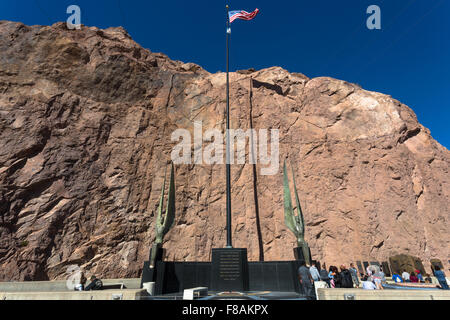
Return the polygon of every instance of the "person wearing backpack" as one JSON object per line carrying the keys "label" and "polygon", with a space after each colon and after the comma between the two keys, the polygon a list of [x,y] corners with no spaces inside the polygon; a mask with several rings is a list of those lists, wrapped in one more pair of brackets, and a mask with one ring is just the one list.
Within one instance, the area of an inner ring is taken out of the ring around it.
{"label": "person wearing backpack", "polygon": [[350,272],[345,266],[346,265],[341,265],[340,267],[341,271],[339,274],[339,280],[340,288],[353,288],[353,281],[352,276]]}
{"label": "person wearing backpack", "polygon": [[298,277],[303,294],[307,297],[308,300],[315,300],[316,298],[315,292],[314,281],[309,270],[309,269],[303,260],[300,267],[298,270]]}

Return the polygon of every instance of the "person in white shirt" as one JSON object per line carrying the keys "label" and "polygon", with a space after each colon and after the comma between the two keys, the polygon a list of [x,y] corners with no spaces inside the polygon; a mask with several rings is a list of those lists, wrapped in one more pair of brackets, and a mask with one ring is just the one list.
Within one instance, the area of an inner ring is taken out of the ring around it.
{"label": "person in white shirt", "polygon": [[376,290],[377,288],[373,282],[369,281],[366,281],[362,282],[362,288],[366,290]]}
{"label": "person in white shirt", "polygon": [[369,280],[370,278],[366,276],[362,279],[362,289],[367,290],[376,290],[377,288],[375,284],[371,281]]}
{"label": "person in white shirt", "polygon": [[410,275],[405,269],[403,273],[402,272],[402,277],[405,282],[410,282]]}
{"label": "person in white shirt", "polygon": [[377,289],[381,290],[385,289],[382,286],[382,280],[384,276],[385,275],[377,271],[372,277],[373,281],[376,286]]}
{"label": "person in white shirt", "polygon": [[311,274],[311,278],[312,277],[314,281],[320,281],[320,275],[316,266],[316,263],[313,263],[311,267],[309,269]]}

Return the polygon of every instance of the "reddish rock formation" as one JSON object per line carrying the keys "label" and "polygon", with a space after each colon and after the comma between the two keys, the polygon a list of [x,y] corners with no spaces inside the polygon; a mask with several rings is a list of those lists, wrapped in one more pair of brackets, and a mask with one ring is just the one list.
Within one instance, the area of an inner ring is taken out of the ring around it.
{"label": "reddish rock formation", "polygon": [[[171,133],[178,128],[193,130],[193,121],[203,121],[204,130],[212,128],[224,129],[225,77],[223,73],[210,74],[197,65],[175,61],[142,48],[121,28],[68,30],[63,23],[45,27],[2,21],[0,25],[0,249],[0,280],[39,280],[65,278],[68,265],[77,264],[101,277],[138,277],[154,237],[154,219],[164,171],[175,143],[171,141]],[[429,130],[420,125],[411,109],[386,95],[367,91],[353,84],[329,78],[313,78],[274,67],[258,71],[231,73],[232,128],[248,129],[249,123],[249,77],[256,79],[260,85],[253,90],[253,127],[280,130],[280,164],[287,156],[294,167],[306,223],[306,236],[314,258],[332,265],[358,260],[386,260],[392,254],[407,253],[424,259],[426,268],[431,257],[447,261],[449,254],[450,152],[430,137]],[[192,165],[176,166],[177,208],[176,226],[166,236],[167,259],[180,261],[209,260],[211,248],[225,246],[225,165]],[[294,237],[284,225],[282,171],[281,164],[278,175],[257,177],[263,249],[266,260],[288,260],[293,258]],[[234,246],[248,248],[250,260],[258,260],[259,252],[254,203],[252,165],[232,165],[233,221]]]}

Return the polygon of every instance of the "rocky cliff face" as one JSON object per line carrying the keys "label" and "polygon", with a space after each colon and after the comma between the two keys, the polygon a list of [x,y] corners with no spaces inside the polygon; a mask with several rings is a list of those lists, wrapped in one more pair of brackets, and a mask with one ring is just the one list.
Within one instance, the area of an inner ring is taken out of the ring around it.
{"label": "rocky cliff face", "polygon": [[[197,65],[170,60],[167,56],[142,49],[122,28],[67,30],[64,24],[42,27],[2,21],[0,27],[0,187],[0,280],[39,280],[64,278],[68,266],[75,264],[102,277],[138,277],[154,237],[154,220],[165,168],[175,143],[170,140],[175,129],[194,130],[194,121],[202,121],[204,130],[215,128],[224,131],[225,73],[210,74]],[[294,167],[306,224],[306,239],[310,244],[313,258],[330,264],[347,263],[357,260],[384,260],[395,253],[409,253],[427,261],[431,258],[449,259],[450,152],[430,137],[429,130],[420,125],[411,109],[387,95],[366,91],[353,84],[329,78],[313,78],[274,67],[257,71],[231,73],[232,128],[249,128],[249,78],[255,79],[258,84],[253,90],[253,126],[257,129],[280,129],[280,164],[287,157]],[[204,261],[210,258],[211,248],[225,246],[225,165],[176,165],[176,224],[166,237],[167,259],[179,261]],[[281,166],[276,175],[258,176],[257,190],[263,250],[266,260],[288,260],[293,258],[294,237],[284,225],[282,170]],[[252,165],[232,165],[233,227],[234,247],[248,247],[250,260],[258,260],[260,248],[256,223]]]}

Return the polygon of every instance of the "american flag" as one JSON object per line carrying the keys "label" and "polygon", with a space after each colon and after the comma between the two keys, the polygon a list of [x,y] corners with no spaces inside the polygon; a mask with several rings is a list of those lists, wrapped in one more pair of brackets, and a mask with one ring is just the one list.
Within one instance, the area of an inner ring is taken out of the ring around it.
{"label": "american flag", "polygon": [[242,10],[229,11],[229,22],[230,24],[235,20],[237,19],[248,20],[246,21],[251,20],[254,18],[255,18],[259,11],[259,9],[255,9],[254,11],[250,13]]}

